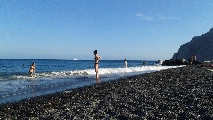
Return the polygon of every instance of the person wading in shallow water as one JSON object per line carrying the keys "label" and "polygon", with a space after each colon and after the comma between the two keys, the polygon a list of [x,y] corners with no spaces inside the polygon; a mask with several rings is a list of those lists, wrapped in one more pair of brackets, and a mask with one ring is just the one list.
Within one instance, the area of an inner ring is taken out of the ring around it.
{"label": "person wading in shallow water", "polygon": [[128,60],[124,59],[124,68],[127,68],[127,61]]}
{"label": "person wading in shallow water", "polygon": [[32,77],[33,77],[33,72],[35,75],[35,63],[33,62],[30,68],[29,72],[29,76]]}
{"label": "person wading in shallow water", "polygon": [[101,58],[97,53],[97,50],[96,50],[93,52],[95,56],[94,60],[95,58],[94,69],[95,67],[96,76],[96,80],[99,80],[98,67],[98,63]]}

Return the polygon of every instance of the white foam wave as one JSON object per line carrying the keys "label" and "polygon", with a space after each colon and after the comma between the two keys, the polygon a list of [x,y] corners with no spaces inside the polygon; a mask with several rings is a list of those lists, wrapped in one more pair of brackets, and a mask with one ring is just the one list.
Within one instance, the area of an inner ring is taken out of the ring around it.
{"label": "white foam wave", "polygon": [[159,71],[161,70],[173,68],[181,67],[183,66],[140,66],[142,67],[137,67],[121,68],[103,68],[102,70],[102,67],[99,71],[99,74],[117,74],[124,73],[139,72],[145,72],[143,73],[150,72]]}
{"label": "white foam wave", "polygon": [[[119,74],[128,73],[141,72],[146,73],[150,72],[159,71],[165,69],[167,69],[181,67],[183,66],[140,66],[142,67],[137,67],[121,68],[101,68],[99,69],[99,73],[100,75],[113,74]],[[91,76],[95,75],[95,73],[94,69],[85,69],[87,70],[83,70],[67,71],[53,72],[37,73],[34,78],[47,78],[49,77],[54,78],[65,77],[69,77],[86,76]],[[26,79],[31,78],[27,76],[13,76],[19,79],[23,78]]]}

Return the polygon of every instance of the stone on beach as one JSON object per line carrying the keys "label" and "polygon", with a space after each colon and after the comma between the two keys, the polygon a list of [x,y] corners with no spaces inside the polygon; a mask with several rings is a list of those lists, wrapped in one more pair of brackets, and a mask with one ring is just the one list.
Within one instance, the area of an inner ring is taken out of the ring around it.
{"label": "stone on beach", "polygon": [[30,119],[82,119],[213,119],[213,83],[212,72],[204,68],[197,66],[187,66],[185,67],[172,69],[162,70],[161,71],[123,78],[118,80],[79,88],[58,93],[28,99],[17,102],[0,105],[0,118],[5,119],[24,119],[22,118]]}

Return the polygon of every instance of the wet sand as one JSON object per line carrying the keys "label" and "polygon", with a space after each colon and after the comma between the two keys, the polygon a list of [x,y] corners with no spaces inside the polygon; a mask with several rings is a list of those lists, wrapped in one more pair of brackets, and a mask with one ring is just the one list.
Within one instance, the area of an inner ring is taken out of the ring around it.
{"label": "wet sand", "polygon": [[213,119],[213,73],[205,68],[198,66],[187,66],[187,67],[164,70],[156,72],[124,78],[118,80],[75,89],[33,98],[27,99],[17,102],[0,105],[0,119],[78,119],[143,119]]}

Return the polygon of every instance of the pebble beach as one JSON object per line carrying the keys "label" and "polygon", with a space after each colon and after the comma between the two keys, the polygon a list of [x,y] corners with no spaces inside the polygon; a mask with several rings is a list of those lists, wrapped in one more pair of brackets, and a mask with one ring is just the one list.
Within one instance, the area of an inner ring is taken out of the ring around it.
{"label": "pebble beach", "polygon": [[176,68],[158,71],[159,72],[148,73],[124,78],[110,82],[100,83],[90,86],[83,87],[52,94],[22,100],[17,102],[2,104],[0,106],[0,119],[29,119],[33,120],[44,119],[72,119],[79,120],[84,119],[88,120],[97,119],[118,119],[122,120],[133,119],[140,119],[144,120],[155,119],[176,119],[180,120],[185,119],[194,119],[209,120],[213,119],[213,73],[202,66],[186,66],[184,67]]}

